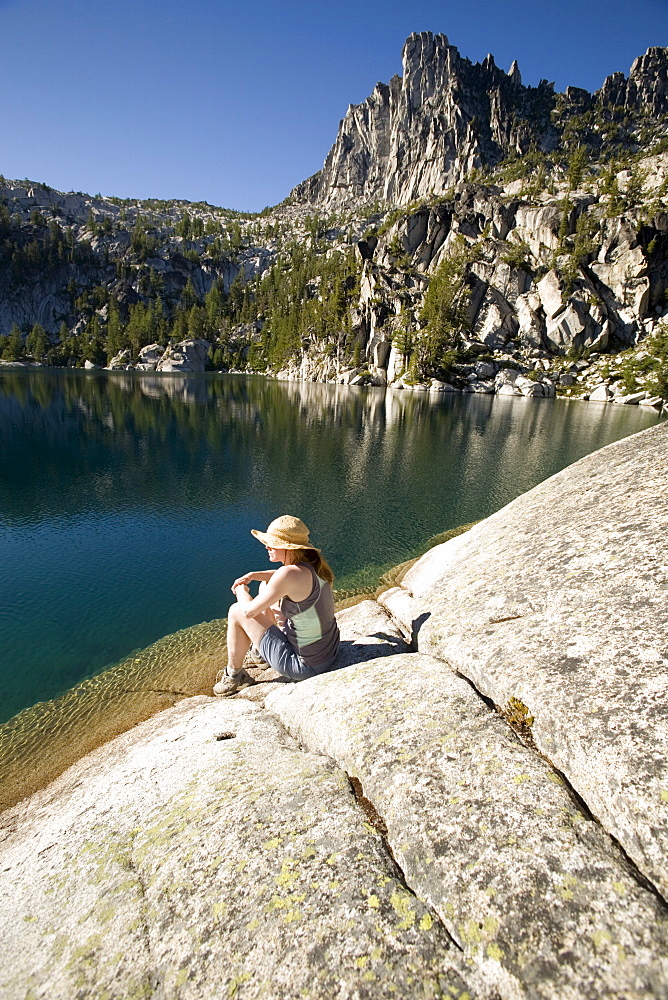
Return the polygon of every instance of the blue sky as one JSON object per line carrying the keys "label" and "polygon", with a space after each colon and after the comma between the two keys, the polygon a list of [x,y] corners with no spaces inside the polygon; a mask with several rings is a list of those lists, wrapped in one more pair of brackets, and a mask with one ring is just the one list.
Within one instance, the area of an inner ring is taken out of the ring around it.
{"label": "blue sky", "polygon": [[571,84],[595,91],[613,70],[628,73],[633,59],[652,45],[668,45],[668,0],[550,0],[465,0],[340,0],[333,2],[241,0],[0,0],[0,96],[0,173],[11,178],[30,178],[58,188],[126,197],[182,198],[253,211],[281,201],[294,185],[320,168],[348,105],[364,100],[377,82],[400,72],[403,41],[413,31],[443,32],[464,56],[479,62],[489,51],[504,70],[517,58],[525,84],[548,78],[560,90]]}

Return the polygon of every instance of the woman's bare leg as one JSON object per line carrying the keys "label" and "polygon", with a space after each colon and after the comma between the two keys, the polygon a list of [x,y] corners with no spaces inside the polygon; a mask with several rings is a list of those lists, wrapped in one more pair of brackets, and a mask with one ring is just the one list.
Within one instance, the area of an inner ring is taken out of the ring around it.
{"label": "woman's bare leg", "polygon": [[258,648],[265,631],[276,621],[268,611],[249,619],[243,614],[243,605],[236,603],[231,606],[228,613],[227,644],[227,652],[228,656],[227,673],[231,674],[242,669],[245,656],[251,644]]}

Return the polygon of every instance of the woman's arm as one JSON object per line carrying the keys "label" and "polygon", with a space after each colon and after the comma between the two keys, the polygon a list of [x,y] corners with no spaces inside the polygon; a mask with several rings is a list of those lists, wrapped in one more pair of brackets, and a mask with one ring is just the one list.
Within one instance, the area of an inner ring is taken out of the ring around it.
{"label": "woman's arm", "polygon": [[290,565],[271,572],[271,577],[255,599],[251,599],[247,586],[242,584],[234,591],[238,601],[244,605],[244,613],[247,618],[254,617],[262,612],[288,595],[291,584],[296,577],[301,577],[301,567]]}
{"label": "woman's arm", "polygon": [[257,571],[247,573],[236,579],[231,586],[233,593],[238,586],[248,585],[252,581],[268,582],[277,570],[266,570],[264,571]]}

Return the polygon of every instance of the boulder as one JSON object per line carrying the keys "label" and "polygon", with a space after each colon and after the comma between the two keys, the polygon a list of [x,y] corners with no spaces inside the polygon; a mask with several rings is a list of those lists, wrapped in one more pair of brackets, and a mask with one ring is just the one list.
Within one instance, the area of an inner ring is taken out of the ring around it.
{"label": "boulder", "polygon": [[158,364],[167,353],[161,345],[155,343],[146,346],[141,349],[139,353],[139,361],[136,367],[139,370],[149,371],[156,370]]}
{"label": "boulder", "polygon": [[666,404],[664,400],[661,397],[655,396],[653,397],[647,397],[639,401],[639,405],[643,406],[647,406],[653,408],[660,412]]}
{"label": "boulder", "polygon": [[539,382],[519,374],[514,383],[515,387],[523,396],[538,396],[542,397],[544,393],[542,384]]}
{"label": "boulder", "polygon": [[463,392],[472,393],[493,394],[495,391],[495,387],[494,382],[474,378],[463,388]]}
{"label": "boulder", "polygon": [[534,292],[528,292],[517,297],[515,305],[519,327],[518,334],[520,341],[528,347],[539,348],[543,346],[544,323],[540,315],[541,301],[539,296]]}
{"label": "boulder", "polygon": [[156,371],[171,372],[205,372],[210,344],[206,341],[189,339],[180,342],[172,347],[168,347],[156,367]]}
{"label": "boulder", "polygon": [[644,391],[632,393],[615,397],[614,402],[616,403],[630,405],[637,405],[646,398],[647,393]]}
{"label": "boulder", "polygon": [[647,314],[650,297],[650,282],[647,276],[647,263],[642,248],[638,246],[632,249],[625,243],[606,255],[604,247],[601,252],[602,260],[593,263],[590,268],[602,284],[607,287],[617,303],[630,307],[635,315],[642,318]]}
{"label": "boulder", "polygon": [[378,387],[383,387],[387,385],[387,371],[383,368],[378,368],[374,366],[370,366],[370,373],[369,384]]}
{"label": "boulder", "polygon": [[113,357],[109,362],[107,366],[108,370],[125,370],[130,362],[131,358],[131,353],[129,349],[125,349]]}
{"label": "boulder", "polygon": [[522,395],[520,389],[516,387],[516,382],[520,374],[516,369],[506,368],[499,371],[495,378],[495,390],[498,395]]}
{"label": "boulder", "polygon": [[538,282],[536,286],[542,307],[548,319],[554,319],[564,308],[563,295],[564,297],[564,288],[561,278],[555,270],[551,270]]}
{"label": "boulder", "polygon": [[511,368],[502,368],[497,374],[495,380],[497,387],[504,384],[509,384],[514,385],[521,373],[517,369]]}
{"label": "boulder", "polygon": [[470,273],[481,279],[480,284],[484,287],[491,286],[511,305],[515,304],[519,296],[525,293],[530,282],[529,276],[524,269],[512,266],[497,257],[493,262],[482,260],[472,263]]}
{"label": "boulder", "polygon": [[545,336],[547,345],[561,354],[573,347],[580,348],[596,344],[600,346],[600,336],[602,329],[597,320],[596,311],[581,300],[572,296],[568,302],[554,319],[547,319]]}
{"label": "boulder", "polygon": [[484,361],[477,361],[474,367],[475,374],[481,379],[488,379],[494,377],[498,370],[498,365],[496,362]]}
{"label": "boulder", "polygon": [[488,348],[495,349],[502,347],[517,333],[518,325],[514,311],[510,305],[496,288],[488,287],[481,302],[473,328],[476,339],[485,344]]}
{"label": "boulder", "polygon": [[606,384],[599,384],[590,392],[589,397],[590,401],[600,401],[607,402],[613,395],[609,388]]}

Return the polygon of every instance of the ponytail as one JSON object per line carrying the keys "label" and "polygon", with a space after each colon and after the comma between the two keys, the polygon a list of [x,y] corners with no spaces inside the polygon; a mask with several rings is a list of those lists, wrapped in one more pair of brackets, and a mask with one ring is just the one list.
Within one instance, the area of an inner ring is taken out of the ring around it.
{"label": "ponytail", "polygon": [[312,549],[297,549],[292,550],[293,564],[306,563],[312,566],[317,576],[324,580],[327,583],[331,585],[334,580],[334,575],[332,570],[326,560],[318,550]]}

